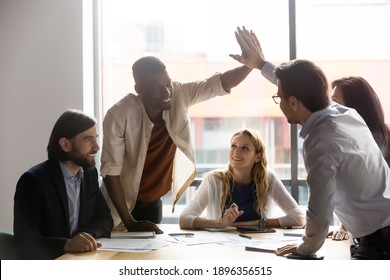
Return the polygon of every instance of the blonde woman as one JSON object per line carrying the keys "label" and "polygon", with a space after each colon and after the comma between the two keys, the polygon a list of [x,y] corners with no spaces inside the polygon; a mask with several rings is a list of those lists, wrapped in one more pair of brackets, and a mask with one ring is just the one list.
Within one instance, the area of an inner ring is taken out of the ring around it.
{"label": "blonde woman", "polygon": [[[253,130],[245,129],[232,134],[228,166],[226,170],[215,170],[206,174],[199,188],[187,206],[180,215],[180,228],[185,229],[220,228],[231,226],[252,226],[256,225],[272,227],[304,226],[305,220],[304,214],[280,181],[273,172],[267,170],[267,162],[265,156],[265,148],[259,136]],[[284,212],[284,216],[273,218],[269,217],[271,201],[275,203]],[[201,217],[201,213],[207,208],[207,217]]]}

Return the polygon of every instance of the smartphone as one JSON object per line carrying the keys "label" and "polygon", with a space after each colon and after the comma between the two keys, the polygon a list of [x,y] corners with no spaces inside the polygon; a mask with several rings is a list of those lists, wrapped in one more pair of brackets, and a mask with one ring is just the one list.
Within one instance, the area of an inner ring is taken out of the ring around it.
{"label": "smartphone", "polygon": [[292,254],[288,254],[287,257],[287,259],[291,259],[308,260],[323,260],[324,258],[324,256],[318,256],[314,254],[315,255],[309,255],[305,256],[305,255]]}
{"label": "smartphone", "polygon": [[237,231],[241,233],[271,233],[276,232],[276,230],[272,228],[268,227],[264,229],[260,229],[259,227],[237,227]]}

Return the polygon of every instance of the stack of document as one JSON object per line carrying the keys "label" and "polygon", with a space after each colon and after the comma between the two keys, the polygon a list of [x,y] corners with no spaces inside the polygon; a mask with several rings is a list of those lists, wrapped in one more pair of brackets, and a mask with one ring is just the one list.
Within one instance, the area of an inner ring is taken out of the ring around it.
{"label": "stack of document", "polygon": [[102,238],[96,240],[103,245],[97,250],[115,251],[136,252],[148,252],[152,250],[155,250],[168,245],[168,242],[164,241],[158,241],[156,238],[155,232],[152,231],[148,232],[114,232],[111,234],[111,238]]}

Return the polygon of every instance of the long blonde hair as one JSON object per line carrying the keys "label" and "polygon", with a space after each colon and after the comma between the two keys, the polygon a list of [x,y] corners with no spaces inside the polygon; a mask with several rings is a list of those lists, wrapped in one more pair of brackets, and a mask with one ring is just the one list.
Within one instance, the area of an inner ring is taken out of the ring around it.
{"label": "long blonde hair", "polygon": [[[269,186],[268,180],[267,165],[267,161],[265,155],[265,147],[261,139],[257,134],[257,133],[250,129],[244,129],[236,132],[232,136],[231,140],[238,135],[245,135],[249,136],[255,148],[255,153],[258,154],[260,153],[260,160],[253,165],[251,172],[254,184],[256,185],[256,196],[254,204],[254,209],[261,215],[268,213],[266,208]],[[232,188],[230,182],[234,180],[234,174],[233,169],[229,163],[227,170],[210,171],[210,173],[214,176],[222,181],[222,197],[220,207],[222,214],[226,209],[226,202],[231,202],[232,200],[231,194]]]}

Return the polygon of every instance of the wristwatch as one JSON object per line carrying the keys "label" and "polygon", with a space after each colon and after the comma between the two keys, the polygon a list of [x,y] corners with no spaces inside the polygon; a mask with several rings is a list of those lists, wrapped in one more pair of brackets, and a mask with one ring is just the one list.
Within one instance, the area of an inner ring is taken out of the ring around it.
{"label": "wristwatch", "polygon": [[259,229],[261,230],[265,230],[267,227],[267,223],[265,218],[260,218],[259,223]]}

